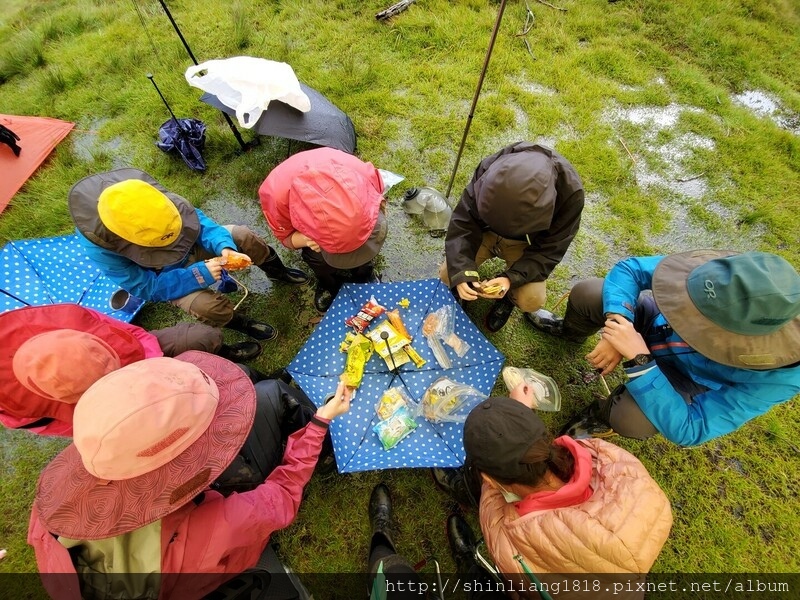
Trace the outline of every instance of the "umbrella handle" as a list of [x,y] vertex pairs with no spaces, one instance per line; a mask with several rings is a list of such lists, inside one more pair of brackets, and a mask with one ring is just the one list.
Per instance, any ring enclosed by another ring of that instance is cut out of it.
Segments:
[[152,83],[170,114],[172,118],[175,122],[179,130],[180,130],[184,133],[187,133],[173,112],[170,106],[162,93],[154,80],[153,74],[149,72],[146,76]]

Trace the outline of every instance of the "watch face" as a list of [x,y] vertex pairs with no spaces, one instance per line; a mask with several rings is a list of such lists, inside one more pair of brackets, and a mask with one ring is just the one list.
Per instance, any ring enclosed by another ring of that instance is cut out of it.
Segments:
[[634,362],[638,365],[643,365],[648,363],[652,360],[652,356],[648,354],[639,354],[634,357]]

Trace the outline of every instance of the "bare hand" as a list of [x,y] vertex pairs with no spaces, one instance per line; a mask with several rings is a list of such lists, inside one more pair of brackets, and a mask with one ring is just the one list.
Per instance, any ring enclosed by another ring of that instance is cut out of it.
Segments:
[[242,260],[252,263],[252,259],[247,255],[234,250],[229,248],[222,249],[221,256],[224,258],[229,258],[233,259],[237,257]]
[[478,299],[478,294],[473,286],[473,282],[462,282],[457,285],[456,289],[460,298],[465,301],[472,301]]
[[[511,285],[510,279],[507,277],[498,277],[481,282],[481,288],[478,289],[477,293],[480,297],[492,299],[498,299],[504,297],[509,290]],[[499,287],[499,291],[492,293],[485,293],[481,290],[491,289],[492,286]]]
[[316,414],[324,419],[331,420],[340,415],[350,411],[351,399],[353,393],[353,389],[346,386],[343,382],[339,382],[337,389],[333,397],[325,404],[317,410]]
[[223,269],[223,265],[216,260],[211,259],[205,261],[205,265],[215,281],[219,281],[221,278],[221,274]]
[[586,355],[586,359],[595,369],[602,370],[600,375],[607,375],[613,371],[622,359],[622,356],[605,337],[600,340],[592,351]]
[[524,381],[517,385],[514,389],[509,392],[509,397],[532,409],[536,406],[536,399],[534,393],[533,387]]
[[635,330],[632,323],[620,315],[610,315],[606,321],[603,329],[601,333],[603,339],[608,341],[614,348],[619,353],[627,359],[631,359],[639,354],[645,354],[649,353],[649,348],[640,333]]
[[320,252],[320,247],[315,241],[299,231],[292,232],[291,242],[294,247],[298,249],[305,247],[309,248],[315,252]]

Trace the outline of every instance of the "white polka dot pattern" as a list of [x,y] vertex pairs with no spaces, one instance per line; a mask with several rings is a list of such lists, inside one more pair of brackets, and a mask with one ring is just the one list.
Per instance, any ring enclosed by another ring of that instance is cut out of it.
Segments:
[[[463,423],[432,423],[420,416],[416,418],[420,426],[391,450],[384,450],[372,428],[379,420],[374,408],[384,391],[390,387],[404,385],[411,398],[418,402],[429,385],[444,375],[457,382],[471,385],[487,395],[491,392],[505,358],[477,328],[457,304],[449,290],[437,279],[422,280],[381,284],[345,284],[328,311],[307,342],[287,368],[298,384],[318,406],[335,390],[339,374],[344,370],[346,355],[339,351],[339,345],[350,328],[345,325],[345,319],[355,314],[373,295],[378,302],[389,310],[399,306],[398,302],[404,297],[410,300],[409,309],[399,308],[404,324],[414,339],[411,346],[428,362],[419,370],[411,362],[401,366],[397,375],[393,374],[375,352],[366,365],[363,379],[349,412],[333,421],[331,431],[337,465],[340,473],[392,468],[455,467],[464,463]],[[420,331],[425,316],[443,306],[454,304],[456,334],[470,345],[470,350],[461,359],[449,347],[444,346],[454,366],[445,371],[439,366]]]
[[136,314],[113,310],[109,303],[111,296],[120,287],[103,275],[100,270],[89,261],[77,239],[77,234],[57,237],[14,241],[6,244],[0,252],[0,313],[30,305],[71,303],[94,309],[125,322],[130,322]]

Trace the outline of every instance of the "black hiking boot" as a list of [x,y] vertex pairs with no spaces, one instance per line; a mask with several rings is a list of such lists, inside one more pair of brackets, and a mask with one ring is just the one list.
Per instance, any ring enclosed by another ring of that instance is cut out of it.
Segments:
[[219,352],[219,356],[236,363],[247,362],[255,359],[261,354],[262,350],[261,346],[256,342],[243,342],[231,345],[223,344]]
[[265,341],[271,340],[277,338],[278,332],[273,327],[265,323],[245,317],[235,312],[233,318],[223,327],[240,332],[253,338],[258,340]]
[[320,287],[317,287],[314,296],[314,305],[316,310],[320,313],[325,314],[330,307],[334,299],[335,295],[330,292],[330,291]]
[[486,320],[486,326],[487,330],[494,333],[500,330],[506,324],[514,309],[514,304],[509,298],[505,297],[496,301],[487,315]]
[[381,483],[376,485],[371,494],[368,511],[372,533],[372,538],[371,549],[383,542],[395,552],[395,546],[392,537],[391,530],[393,525],[391,495],[388,487],[385,484]]
[[304,272],[298,269],[286,267],[282,262],[279,256],[274,249],[270,246],[271,253],[268,259],[258,266],[269,278],[273,280],[295,285],[305,285],[309,283],[310,277]]
[[477,541],[471,528],[464,518],[457,514],[451,514],[448,518],[446,527],[446,531],[452,554],[458,573],[466,573],[475,572],[476,568],[476,562],[474,553]]

